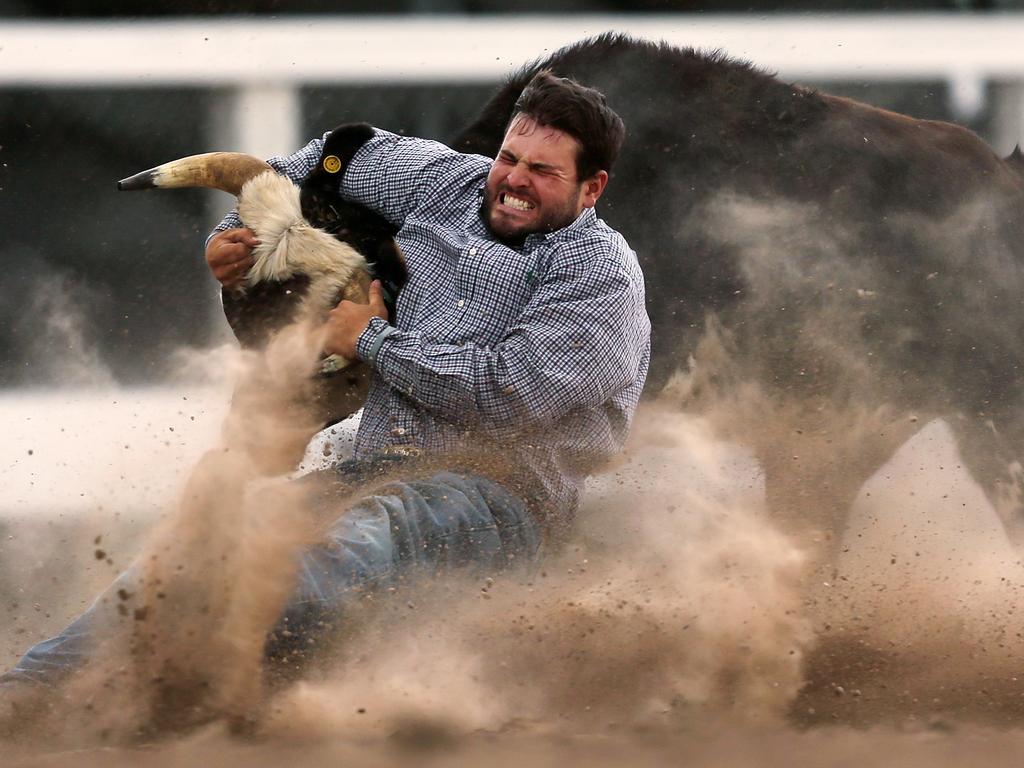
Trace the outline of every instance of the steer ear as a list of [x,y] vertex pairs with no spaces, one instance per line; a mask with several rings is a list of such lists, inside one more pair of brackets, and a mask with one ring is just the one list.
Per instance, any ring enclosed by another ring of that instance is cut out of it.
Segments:
[[332,175],[343,173],[358,150],[374,136],[374,129],[367,123],[346,123],[338,126],[326,136],[319,168],[324,172]]
[[366,123],[351,123],[338,126],[325,137],[322,151],[316,166],[309,173],[303,183],[304,188],[316,190],[337,190],[338,180],[345,171],[356,153],[374,134],[374,129]]

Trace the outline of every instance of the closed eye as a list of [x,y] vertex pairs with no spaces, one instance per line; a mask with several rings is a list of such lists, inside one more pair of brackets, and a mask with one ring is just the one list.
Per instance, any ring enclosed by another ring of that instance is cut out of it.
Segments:
[[[528,170],[532,173],[549,177],[562,177],[566,175],[561,169],[555,166],[544,163],[526,163]],[[508,165],[515,165],[520,162],[519,158],[507,150],[501,150],[497,158],[498,162]]]

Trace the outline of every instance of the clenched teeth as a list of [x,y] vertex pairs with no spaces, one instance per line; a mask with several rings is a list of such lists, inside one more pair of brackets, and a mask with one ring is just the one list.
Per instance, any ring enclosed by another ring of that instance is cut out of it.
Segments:
[[505,193],[501,197],[501,202],[507,206],[519,210],[526,211],[531,210],[535,207],[532,203]]

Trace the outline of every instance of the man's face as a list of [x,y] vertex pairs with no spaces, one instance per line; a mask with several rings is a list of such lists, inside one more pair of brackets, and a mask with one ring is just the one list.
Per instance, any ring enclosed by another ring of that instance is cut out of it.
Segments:
[[485,220],[489,228],[499,239],[512,244],[521,243],[528,234],[554,231],[571,223],[585,207],[593,207],[607,182],[607,173],[601,170],[588,180],[578,180],[576,170],[576,159],[581,146],[578,140],[558,129],[539,124],[530,117],[518,115],[511,123],[487,178],[484,205]]

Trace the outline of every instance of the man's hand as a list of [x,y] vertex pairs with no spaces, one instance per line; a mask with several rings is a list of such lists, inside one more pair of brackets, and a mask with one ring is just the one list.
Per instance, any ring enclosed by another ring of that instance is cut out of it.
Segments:
[[329,314],[325,327],[326,335],[324,349],[327,354],[338,354],[350,360],[357,360],[356,345],[359,337],[374,317],[379,317],[387,321],[388,313],[384,302],[382,286],[379,280],[374,280],[369,287],[368,304],[359,304],[346,300],[341,301]]
[[252,249],[261,242],[249,228],[235,228],[223,231],[212,237],[207,245],[205,253],[207,263],[216,279],[226,288],[234,288],[238,286],[247,272],[253,265]]

